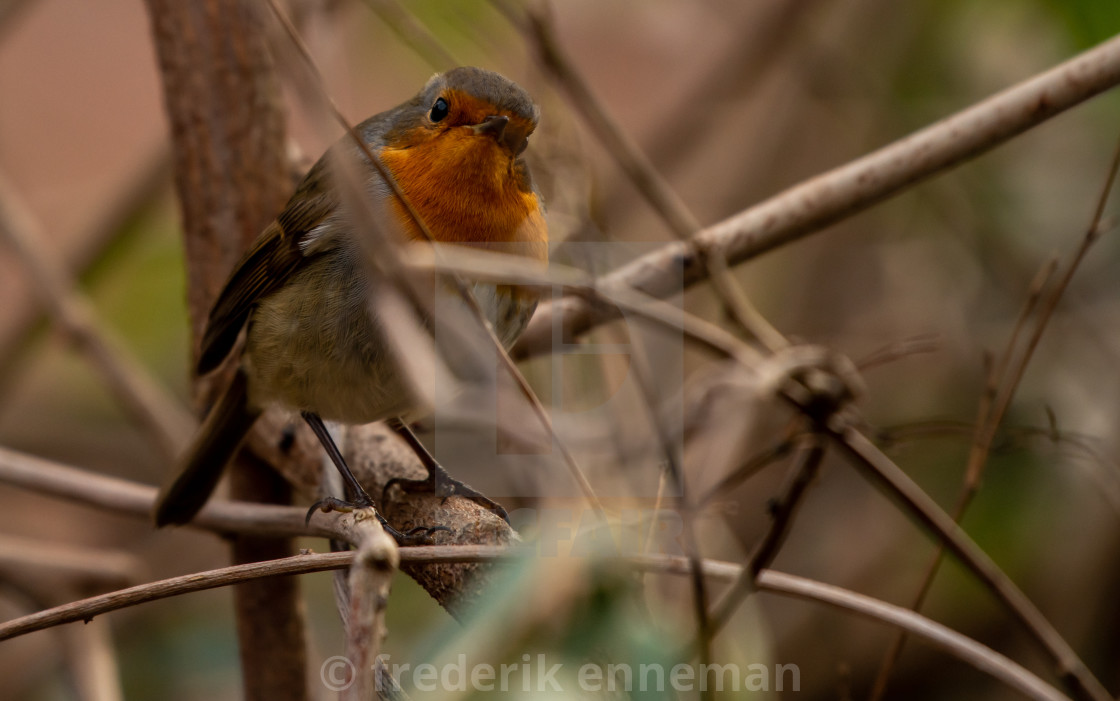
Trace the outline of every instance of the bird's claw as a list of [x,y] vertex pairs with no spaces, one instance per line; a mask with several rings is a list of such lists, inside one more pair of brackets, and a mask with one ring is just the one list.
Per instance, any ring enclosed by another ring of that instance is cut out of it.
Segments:
[[380,524],[391,537],[401,546],[431,545],[431,535],[441,531],[452,532],[448,526],[419,526],[411,529],[406,533],[400,531],[391,525],[374,507],[373,503],[366,503],[364,499],[351,502],[333,497],[326,497],[314,503],[309,509],[305,518],[305,526],[309,523],[313,514],[318,511],[326,513],[332,512],[349,513],[366,508],[373,509],[375,515]]
[[[312,516],[318,511],[325,513],[333,512],[347,513],[366,508],[374,508],[372,501],[368,501],[361,499],[351,502],[334,497],[328,496],[312,504],[308,510],[305,517],[305,525],[308,525]],[[380,513],[378,517],[380,520]]]
[[496,515],[508,524],[510,523],[508,512],[498,503],[468,485],[452,478],[444,472],[440,477],[438,491],[436,487],[436,480],[432,477],[417,480],[413,479],[397,478],[390,479],[386,484],[382,492],[382,503],[385,503],[392,487],[397,486],[407,493],[421,493],[434,494],[440,496],[445,500],[452,497],[459,497],[467,499]]

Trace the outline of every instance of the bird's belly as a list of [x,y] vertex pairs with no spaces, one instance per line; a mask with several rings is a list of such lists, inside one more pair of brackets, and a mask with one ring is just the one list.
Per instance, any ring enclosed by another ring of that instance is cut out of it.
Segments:
[[[413,414],[417,409],[410,387],[400,372],[385,338],[385,328],[372,316],[363,285],[346,285],[324,290],[315,281],[333,278],[309,270],[294,277],[289,284],[261,301],[251,317],[244,363],[249,374],[251,400],[259,407],[275,402],[294,410],[315,412],[325,419],[357,424]],[[503,345],[509,347],[526,324],[536,305],[536,295],[523,289],[475,283],[471,289]],[[450,289],[445,290],[452,314],[459,323],[475,326],[469,311]],[[450,355],[472,352],[465,346],[448,347],[437,341],[434,345]],[[447,358],[453,374],[459,374],[462,366],[453,358]],[[442,338],[437,327],[434,337]]]
[[313,412],[325,419],[351,424],[360,424],[409,414],[413,403],[409,390],[398,373],[387,369],[387,363],[375,364],[353,362],[325,363],[317,353],[296,353],[279,357],[273,356],[263,362],[257,359],[265,354],[255,352],[251,361],[251,390],[253,402],[261,406],[276,402],[290,409]]
[[381,329],[370,315],[363,285],[348,285],[323,289],[315,281],[326,279],[321,274],[296,275],[288,285],[262,301],[252,315],[247,339],[246,356],[252,402],[261,407],[275,401],[291,409],[314,412],[325,419],[354,424],[371,422],[407,413],[413,402],[408,388],[395,366]]

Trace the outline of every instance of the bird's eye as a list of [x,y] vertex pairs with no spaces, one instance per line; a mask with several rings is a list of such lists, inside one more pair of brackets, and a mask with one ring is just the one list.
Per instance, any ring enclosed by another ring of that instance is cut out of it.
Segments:
[[447,116],[449,112],[449,106],[446,100],[442,97],[437,99],[430,111],[430,118],[433,123],[439,122]]

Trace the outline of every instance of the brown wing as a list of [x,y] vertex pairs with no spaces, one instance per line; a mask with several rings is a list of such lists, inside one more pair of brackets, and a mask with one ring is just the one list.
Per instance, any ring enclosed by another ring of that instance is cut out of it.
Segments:
[[235,268],[210,313],[201,346],[197,373],[204,374],[216,368],[229,353],[256,303],[275,290],[307,260],[300,244],[306,234],[324,220],[334,208],[334,200],[324,185],[325,173],[322,160],[312,169],[279,217],[267,227]]

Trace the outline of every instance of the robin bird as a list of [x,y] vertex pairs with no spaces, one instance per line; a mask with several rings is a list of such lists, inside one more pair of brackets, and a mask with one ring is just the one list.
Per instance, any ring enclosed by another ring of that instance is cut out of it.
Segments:
[[[348,486],[352,507],[370,507],[374,504],[347,467],[324,426],[323,419],[358,425],[385,419],[415,449],[429,471],[429,478],[407,485],[451,485],[450,494],[466,496],[504,513],[498,505],[458,481],[450,480],[407,427],[404,419],[415,410],[406,379],[396,368],[388,340],[394,329],[384,327],[371,309],[374,268],[368,261],[370,234],[356,229],[352,218],[344,215],[334,163],[339,154],[361,164],[365,190],[382,213],[387,234],[403,243],[427,237],[409,210],[409,204],[436,243],[487,246],[542,265],[548,258],[548,236],[542,205],[523,155],[540,113],[524,89],[495,72],[462,66],[433,77],[415,97],[400,106],[367,119],[355,129],[395,181],[408,206],[397,195],[350,137],[342,138],[313,166],[277,218],[264,230],[233,271],[210,312],[196,371],[205,375],[223,364],[244,328],[245,340],[235,377],[210,412],[183,459],[176,477],[160,494],[154,514],[157,526],[187,523],[207,501],[225,467],[258,416],[273,403],[299,412],[315,432]],[[475,282],[472,289],[497,337],[508,348],[526,326],[537,304],[537,293],[524,288]],[[398,541],[405,536],[389,528]],[[327,507],[344,504],[332,499]]]

